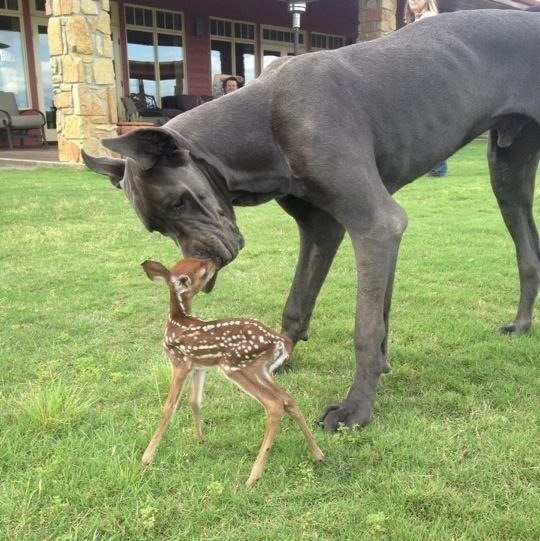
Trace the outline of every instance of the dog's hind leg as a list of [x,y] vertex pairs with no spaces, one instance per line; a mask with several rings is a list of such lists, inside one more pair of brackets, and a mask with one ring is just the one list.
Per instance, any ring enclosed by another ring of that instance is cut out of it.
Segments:
[[488,156],[492,187],[497,199],[503,218],[515,244],[520,283],[520,298],[517,313],[513,323],[500,327],[500,332],[508,334],[517,334],[528,332],[531,326],[533,309],[540,281],[540,249],[538,233],[534,220],[533,211],[534,188],[536,172],[540,158],[540,125],[532,120],[527,120],[518,132],[514,134],[510,131],[511,141],[507,141],[497,129],[492,130],[489,137]]

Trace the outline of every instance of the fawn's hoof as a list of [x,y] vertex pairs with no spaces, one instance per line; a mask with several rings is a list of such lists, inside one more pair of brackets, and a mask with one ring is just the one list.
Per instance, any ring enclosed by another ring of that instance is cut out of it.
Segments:
[[247,487],[252,485],[261,478],[259,477],[261,476],[250,476],[246,481],[245,486]]
[[148,454],[144,453],[142,458],[141,461],[142,466],[145,467],[152,463],[154,456],[153,454]]

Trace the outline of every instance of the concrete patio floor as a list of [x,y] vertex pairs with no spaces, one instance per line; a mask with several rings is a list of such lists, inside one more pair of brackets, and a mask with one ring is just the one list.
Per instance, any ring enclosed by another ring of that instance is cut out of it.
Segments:
[[49,143],[46,147],[15,148],[11,150],[7,148],[0,148],[0,168],[5,167],[32,167],[41,166],[80,167],[81,164],[68,163],[59,161],[58,154],[58,148],[56,144]]

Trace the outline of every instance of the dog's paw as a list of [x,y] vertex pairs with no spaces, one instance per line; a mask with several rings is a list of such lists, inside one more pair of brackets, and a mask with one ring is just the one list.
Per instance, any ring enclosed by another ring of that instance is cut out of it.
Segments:
[[498,328],[498,332],[505,335],[516,336],[530,332],[531,326],[530,322],[520,324],[516,323],[507,324],[502,326]]
[[356,428],[364,426],[369,423],[371,416],[371,410],[366,410],[344,401],[327,408],[317,423],[326,430],[330,432],[335,432],[341,427]]

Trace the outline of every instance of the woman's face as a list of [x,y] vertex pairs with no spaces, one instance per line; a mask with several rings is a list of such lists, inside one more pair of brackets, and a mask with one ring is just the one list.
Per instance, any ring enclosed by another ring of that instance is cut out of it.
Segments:
[[238,82],[235,80],[231,79],[226,82],[225,90],[225,94],[235,91],[238,89]]
[[421,12],[426,6],[427,2],[427,0],[408,0],[408,5],[412,12],[416,14]]

